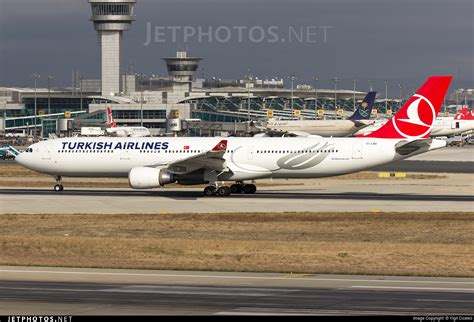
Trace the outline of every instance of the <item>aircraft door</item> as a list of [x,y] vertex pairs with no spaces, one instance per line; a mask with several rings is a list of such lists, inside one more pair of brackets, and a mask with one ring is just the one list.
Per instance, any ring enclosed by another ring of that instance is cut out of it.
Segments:
[[249,146],[248,149],[248,160],[253,160],[254,151],[254,147],[253,146]]
[[45,160],[50,160],[51,158],[51,148],[48,146],[47,145],[44,149],[44,150],[42,154],[42,159]]
[[121,154],[120,159],[123,160],[130,160],[130,150],[126,150],[128,149],[124,150],[121,150]]
[[353,142],[352,159],[362,159],[362,143],[360,142],[355,142],[354,144]]

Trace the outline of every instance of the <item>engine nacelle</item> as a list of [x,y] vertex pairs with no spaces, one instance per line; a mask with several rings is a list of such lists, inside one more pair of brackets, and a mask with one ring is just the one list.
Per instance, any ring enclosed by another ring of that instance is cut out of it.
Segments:
[[149,167],[135,167],[130,170],[128,177],[130,187],[137,189],[147,189],[156,188],[176,181],[173,174],[168,172],[166,169],[160,169]]

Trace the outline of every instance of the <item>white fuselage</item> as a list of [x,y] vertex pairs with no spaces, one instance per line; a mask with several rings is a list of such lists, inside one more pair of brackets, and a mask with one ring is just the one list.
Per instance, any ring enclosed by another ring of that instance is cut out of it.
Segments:
[[445,136],[452,136],[472,132],[474,129],[474,120],[457,120],[453,118],[437,118],[434,122],[430,137]]
[[[407,155],[398,155],[394,147],[403,140],[395,139],[355,138],[235,138],[229,137],[227,145],[227,150],[223,157],[226,162],[227,169],[218,175],[219,180],[238,181],[265,178],[313,178],[331,176],[355,172],[368,169],[430,150],[446,146],[446,144],[433,141],[424,148]],[[139,138],[114,138],[108,137],[92,138],[74,137],[48,140],[34,144],[25,152],[16,157],[18,163],[32,170],[57,176],[94,177],[127,177],[131,169],[137,167],[162,165],[187,158],[212,149],[222,138],[171,138],[167,137]]]
[[351,135],[358,131],[358,130],[367,126],[373,123],[373,121],[369,120],[351,121],[353,120],[277,120],[271,120],[266,125],[266,129],[276,132],[304,132],[313,135],[317,135],[325,137],[343,137]]

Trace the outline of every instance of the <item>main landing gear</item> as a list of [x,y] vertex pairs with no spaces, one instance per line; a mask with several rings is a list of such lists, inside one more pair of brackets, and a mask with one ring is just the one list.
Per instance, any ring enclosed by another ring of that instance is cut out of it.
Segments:
[[204,196],[208,197],[213,196],[217,196],[224,197],[228,196],[232,194],[238,194],[242,193],[249,194],[254,194],[258,188],[253,184],[244,184],[241,182],[237,182],[239,183],[234,184],[229,187],[227,186],[223,186],[217,187],[217,184],[207,186],[204,190]]
[[61,176],[55,176],[56,184],[54,187],[54,191],[59,192],[64,190],[64,186],[62,184],[62,180]]

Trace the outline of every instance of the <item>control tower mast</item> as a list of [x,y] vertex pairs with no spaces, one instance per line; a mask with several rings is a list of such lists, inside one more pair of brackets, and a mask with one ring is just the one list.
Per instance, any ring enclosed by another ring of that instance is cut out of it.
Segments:
[[89,0],[92,11],[92,15],[90,20],[94,23],[94,27],[98,34],[99,42],[101,49],[101,67],[102,95],[107,96],[119,93],[121,92],[121,68],[122,64],[121,51],[122,34],[124,30],[128,30],[134,18],[133,11],[136,0]]

